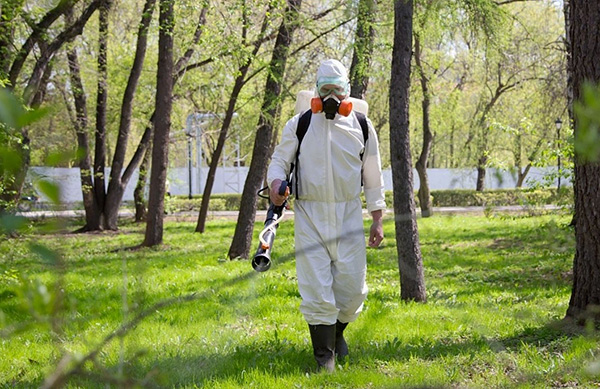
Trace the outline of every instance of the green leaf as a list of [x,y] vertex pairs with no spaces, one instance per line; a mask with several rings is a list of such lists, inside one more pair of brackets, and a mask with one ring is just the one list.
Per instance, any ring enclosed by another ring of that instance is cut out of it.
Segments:
[[578,125],[575,133],[574,146],[577,157],[583,162],[597,162],[600,158],[600,87],[589,83],[583,85],[582,95],[582,99],[574,103],[574,110],[577,120]]
[[26,223],[26,219],[20,216],[13,215],[9,214],[3,214],[0,217],[0,229],[3,233],[8,234],[19,230],[24,227]]
[[12,175],[19,170],[22,164],[22,156],[17,151],[7,147],[0,147],[0,174],[8,173],[8,175]]
[[31,242],[30,247],[31,252],[37,255],[45,262],[49,264],[54,265],[60,263],[60,257],[58,253],[52,250],[45,246]]
[[60,190],[58,185],[54,183],[44,180],[40,180],[37,184],[39,190],[46,196],[54,203],[57,204],[60,202]]
[[72,160],[76,157],[76,153],[75,153],[71,151],[65,151],[63,152],[53,152],[48,155],[46,159],[46,164],[50,166],[60,166],[64,163]]
[[17,119],[17,123],[18,127],[23,127],[31,124],[39,120],[48,113],[49,110],[46,108],[33,109],[35,110],[24,111]]
[[0,88],[0,123],[4,123],[13,128],[18,128],[19,120],[25,113],[25,111],[22,105],[14,96],[14,95],[4,88]]

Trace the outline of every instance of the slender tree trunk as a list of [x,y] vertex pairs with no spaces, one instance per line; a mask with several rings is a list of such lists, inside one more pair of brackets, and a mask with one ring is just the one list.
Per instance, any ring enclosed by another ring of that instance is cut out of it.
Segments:
[[455,132],[455,124],[452,124],[452,126],[450,132],[450,162],[449,166],[450,168],[454,168],[458,165],[457,164],[455,160],[455,151],[454,153],[455,145],[455,138],[454,140]]
[[81,231],[100,230],[100,213],[94,197],[91,160],[87,130],[87,125],[88,121],[86,96],[80,73],[80,67],[77,53],[75,48],[71,48],[67,53],[72,93],[74,98],[76,115],[75,124],[78,146],[78,163],[80,170],[80,178],[83,201],[86,219],[86,224]]
[[293,32],[296,27],[295,20],[297,19],[302,0],[288,0],[286,11],[278,33],[274,47],[265,89],[265,93],[254,144],[253,155],[243,190],[235,233],[228,254],[229,258],[248,258],[250,250],[257,206],[257,193],[262,185],[265,178],[270,152],[274,124],[280,108],[281,100],[281,88]]
[[150,188],[148,207],[149,206],[145,238],[143,246],[154,246],[162,243],[163,235],[164,201],[168,162],[169,135],[171,122],[173,79],[173,33],[174,21],[173,6],[174,0],[160,0],[160,11],[159,24],[160,28],[159,39],[159,55],[157,73],[156,110],[156,124],[154,130],[152,153],[152,162]]
[[54,67],[54,61],[50,61],[45,70],[39,87],[36,93],[33,97],[31,104],[32,107],[36,108],[40,107],[43,103],[45,99],[48,88],[48,84],[50,80]]
[[[20,129],[21,135],[21,142],[17,147],[20,154],[22,162],[18,172],[15,174],[14,181],[12,181],[5,192],[13,197],[9,201],[12,201],[18,203],[21,197],[25,183],[28,169],[29,169],[31,161],[31,140],[29,136],[29,131],[27,127],[24,127]],[[42,104],[46,93],[47,87],[52,71],[52,63],[50,62],[46,68],[40,82],[40,88],[37,90],[35,95],[31,97],[30,106],[33,108],[39,108]]]
[[532,166],[531,164],[528,164],[522,171],[520,167],[518,169],[518,177],[516,185],[516,188],[522,188],[523,185],[526,177],[530,170]]
[[[46,88],[45,81],[50,75],[50,70],[48,68],[56,52],[67,42],[81,34],[85,25],[98,6],[98,0],[96,0],[88,6],[78,20],[56,36],[53,41],[47,44],[40,39],[36,42],[40,44],[41,54],[37,59],[23,95],[23,100],[27,106],[35,106],[40,104],[44,94],[44,89]],[[30,143],[29,134],[26,127],[21,130],[21,137],[20,150],[22,161],[19,171],[15,173],[14,180],[9,188],[4,192],[3,199],[10,195],[9,201],[15,201],[20,198],[24,183],[30,163]],[[0,20],[2,26],[9,29],[12,28],[12,20]],[[15,86],[17,74],[12,82],[12,66],[9,76],[10,85]],[[8,9],[4,3],[2,5],[2,18],[7,15]],[[13,4],[19,7],[19,12],[22,5],[19,1],[14,2],[12,1],[8,4]],[[0,51],[8,49],[0,46]],[[9,57],[3,58],[7,62]],[[5,45],[1,41],[0,45]],[[11,46],[15,42],[10,42]],[[1,65],[6,69],[6,65]],[[16,9],[11,10],[16,12]]]
[[570,6],[571,0],[563,0],[563,10],[565,22],[565,48],[567,60],[567,104],[569,120],[569,124],[571,125],[574,123],[573,102],[573,98],[574,94],[573,89],[573,83],[572,76],[573,78],[572,59],[572,50],[570,29],[571,21]]
[[[563,4],[563,8],[565,23],[565,46],[567,61],[567,67],[566,71],[567,77],[567,106],[570,126],[574,129],[575,127],[575,119],[573,109],[574,95],[573,86],[574,88],[573,75],[573,71],[572,67],[573,63],[572,57],[573,53],[572,42],[572,37],[570,32],[571,28],[571,0],[564,0]],[[574,208],[573,217],[570,223],[570,226],[575,226],[577,214],[576,215],[577,208]],[[577,185],[573,185],[574,196],[577,197]]]
[[488,158],[486,154],[484,154],[478,159],[477,172],[476,187],[476,191],[481,192],[483,192],[485,189],[486,167]]
[[369,80],[368,76],[371,60],[375,35],[374,22],[375,11],[377,4],[377,0],[359,0],[358,8],[357,23],[354,45],[354,49],[350,71],[350,79],[351,89],[350,96],[361,99],[365,98]]
[[396,240],[401,287],[401,296],[402,300],[426,301],[423,262],[420,247],[414,199],[412,168],[410,149],[409,116],[410,67],[412,51],[413,0],[395,0],[395,26],[389,101],[390,107],[390,142],[391,160],[394,195],[394,204],[396,235]]
[[[245,79],[253,59],[255,58],[263,42],[260,38],[254,44],[253,52],[242,66],[238,69],[238,75],[235,80],[228,106],[221,128],[215,151],[212,157],[202,198],[201,207],[198,217],[197,224],[195,231],[202,233],[204,232],[210,197],[214,183],[216,171],[227,136],[228,131],[232,120],[237,100],[242,88],[245,84]],[[275,2],[271,1],[265,14],[260,31],[260,37],[264,36],[270,20],[270,14]],[[242,37],[244,41],[246,40],[248,23],[244,22]]]
[[[14,176],[13,181],[9,182],[7,186],[4,190],[2,196],[5,201],[17,203],[20,201],[25,183],[27,174],[31,161],[31,150],[29,132],[27,127],[20,128],[21,142],[15,146],[20,155],[22,163]],[[30,105],[33,108],[39,108],[43,103],[47,89],[47,85],[49,81],[53,66],[50,62],[45,70],[41,81],[40,86],[35,95],[31,98]]]
[[[123,159],[117,160],[115,164],[120,172],[118,176],[114,176],[114,185],[109,187],[106,211],[108,223],[111,229],[118,229],[118,211],[120,207],[125,190],[132,176],[144,158],[150,146],[156,119],[156,111],[154,111],[145,130],[134,154],[126,168],[122,172],[123,168],[124,155],[122,152],[127,143],[124,137],[120,137],[119,155],[123,156]],[[178,60],[174,70],[173,81],[174,86],[183,74],[179,70],[186,66],[195,51],[194,47],[200,40],[205,22],[209,4],[207,0],[203,5],[192,43],[186,52]],[[128,85],[132,85],[137,82],[136,72],[141,71],[140,64],[144,61],[141,61],[141,50],[145,51],[146,40],[146,36],[151,15],[151,11],[144,11],[139,33],[135,64],[139,64],[133,66]],[[123,107],[127,105],[122,111],[131,115],[131,101],[124,97]],[[133,89],[130,86],[125,96],[132,96]],[[125,120],[123,129],[130,127],[130,121]],[[155,3],[147,1],[145,9],[150,10],[150,4]],[[136,184],[145,186],[145,182]],[[114,154],[116,159],[117,153]]]
[[98,69],[98,81],[96,101],[95,144],[94,167],[94,191],[95,201],[98,207],[100,219],[93,224],[102,227],[106,224],[103,218],[105,208],[106,192],[105,188],[106,144],[106,120],[107,98],[107,63],[108,17],[112,3],[108,0],[104,0],[100,6],[99,19],[99,39],[98,43],[99,47],[97,63]]
[[238,97],[244,84],[244,79],[247,73],[249,62],[240,69],[239,75],[236,79],[234,85],[229,101],[228,107],[220,130],[216,147],[212,157],[207,176],[196,227],[195,232],[203,233],[205,229],[206,218],[208,214],[208,208],[213,185],[215,180],[216,172],[225,143],[234,112]]
[[421,57],[422,53],[421,46],[420,37],[415,34],[415,60],[420,79],[423,96],[422,105],[423,139],[421,152],[416,164],[416,168],[420,181],[418,193],[422,217],[428,217],[433,214],[432,208],[429,184],[427,172],[428,159],[431,149],[433,141],[433,136],[430,127],[430,100],[429,81],[422,65]]
[[[591,161],[584,155],[580,155],[576,148],[575,161],[575,225],[576,247],[573,271],[573,288],[566,316],[577,319],[583,325],[587,319],[600,323],[600,216],[598,211],[600,206],[600,164],[597,160]],[[600,23],[600,7],[598,3],[582,0],[570,0],[570,23],[569,33],[572,49],[570,65],[572,72],[572,88],[574,101],[580,100],[584,82],[600,83],[600,50],[597,27]],[[575,116],[575,138],[577,138],[581,130],[579,121]]]
[[147,219],[147,203],[145,199],[144,195],[150,163],[151,148],[149,146],[146,150],[143,161],[140,165],[138,179],[134,192],[135,214],[135,221],[139,223],[140,222],[145,222]]
[[131,125],[131,119],[136,89],[143,69],[143,65],[147,49],[147,38],[148,30],[154,11],[156,0],[146,0],[143,10],[137,36],[136,50],[133,64],[130,71],[129,77],[122,100],[118,136],[111,166],[111,170],[105,207],[106,222],[109,229],[114,230],[118,229],[118,213],[127,184],[122,178],[122,173],[127,149],[128,141]]

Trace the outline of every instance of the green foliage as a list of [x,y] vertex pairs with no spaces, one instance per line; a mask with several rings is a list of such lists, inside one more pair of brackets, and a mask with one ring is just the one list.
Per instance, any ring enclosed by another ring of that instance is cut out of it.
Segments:
[[[562,204],[567,205],[572,204],[573,198],[572,187],[562,187],[559,195],[554,188],[540,188],[531,189],[501,189],[478,192],[474,190],[434,190],[430,192],[433,199],[433,206],[438,207],[494,206],[524,205]],[[209,211],[238,211],[241,198],[241,194],[217,194],[211,196]],[[174,196],[167,198],[168,213],[199,211],[201,202],[201,196],[196,196],[189,200],[186,196]],[[393,191],[385,191],[386,204],[390,209],[393,205]],[[258,210],[265,210],[269,207],[266,199],[259,198]],[[415,194],[416,207],[418,207],[418,198]],[[363,208],[367,206],[363,195]],[[289,203],[293,210],[293,197]]]
[[582,163],[591,163],[598,162],[600,158],[600,86],[587,83],[583,87],[581,100],[574,103],[574,111],[577,118],[577,128],[575,132],[574,146],[576,157],[580,159]]
[[[23,164],[23,144],[23,138],[19,131],[23,127],[30,125],[42,118],[48,112],[44,109],[26,109],[23,105],[11,92],[4,88],[0,88],[0,211],[13,208],[15,205],[13,200],[14,194],[13,183],[14,185],[16,175],[20,172]],[[43,191],[51,194],[58,191],[57,186],[46,182]],[[50,199],[58,201],[57,195]]]
[[[144,228],[124,224],[120,234],[82,235],[40,232],[37,228],[19,240],[0,241],[0,309],[4,318],[4,332],[32,319],[33,312],[43,313],[49,325],[25,326],[0,342],[0,386],[38,387],[58,363],[62,351],[81,359],[118,328],[142,312],[151,312],[139,323],[101,348],[96,357],[68,380],[67,387],[101,388],[123,382],[140,385],[144,379],[162,387],[328,387],[345,388],[368,387],[592,387],[598,380],[599,333],[573,328],[560,321],[568,307],[575,236],[567,226],[570,215],[535,217],[435,217],[418,220],[425,267],[428,297],[427,304],[401,302],[393,219],[384,220],[385,239],[382,248],[367,250],[369,292],[363,313],[346,331],[351,356],[333,375],[315,374],[308,330],[300,312],[293,256],[293,220],[285,220],[278,230],[271,271],[259,274],[252,270],[249,262],[225,260],[234,223],[212,220],[201,238],[193,232],[193,223],[165,223],[165,246],[160,249],[122,250],[139,242]],[[29,253],[28,242],[41,240],[64,258],[63,309],[57,317],[52,312],[58,291],[56,268]],[[62,319],[62,332],[56,337],[50,329],[53,316]],[[186,302],[172,296],[190,297]],[[155,307],[164,300],[173,302]]]
[[572,187],[563,187],[559,193],[554,189],[499,189],[480,192],[473,190],[452,190],[432,191],[431,194],[433,198],[433,206],[437,207],[452,206],[492,206],[525,205],[534,206],[548,204],[572,204],[573,200]]

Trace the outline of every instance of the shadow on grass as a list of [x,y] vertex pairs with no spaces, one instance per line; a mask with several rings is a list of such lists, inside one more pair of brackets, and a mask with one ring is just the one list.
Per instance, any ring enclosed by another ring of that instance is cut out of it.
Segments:
[[[229,352],[190,356],[175,355],[128,366],[133,376],[140,372],[154,372],[155,376],[154,386],[208,387],[216,383],[243,386],[253,383],[260,383],[261,377],[299,379],[317,371],[310,344],[300,345],[281,340],[271,338],[263,341],[234,347]],[[478,356],[491,353],[516,352],[529,345],[550,353],[565,351],[572,338],[582,335],[581,330],[576,330],[561,322],[555,322],[533,328],[528,328],[510,337],[497,339],[481,336],[476,334],[467,339],[455,340],[426,340],[416,337],[405,343],[401,342],[392,333],[388,338],[378,342],[371,341],[366,338],[362,342],[350,343],[350,356],[347,366],[376,371],[381,362],[393,361],[407,363],[415,359],[433,361],[450,357],[463,356],[471,359],[473,363],[484,363],[477,360]],[[543,379],[543,376],[516,376],[520,379],[533,381]],[[442,387],[434,382],[424,382],[420,387]],[[75,379],[71,382],[84,385],[90,382]],[[355,331],[369,331],[363,327]],[[415,388],[418,386],[401,386]],[[343,369],[339,374],[344,374]]]
[[[157,371],[157,386],[162,386],[161,382],[176,386],[199,385],[208,387],[213,380],[232,380],[243,385],[245,376],[253,371],[262,372],[271,376],[298,376],[314,370],[314,363],[309,345],[301,346],[287,342],[268,339],[264,341],[236,347],[230,352],[188,356],[184,355],[162,356],[147,363],[135,362],[130,367],[133,373],[140,372]],[[566,336],[562,331],[553,331],[551,326],[523,330],[521,334],[502,339],[491,339],[477,334],[465,339],[427,340],[416,338],[407,343],[399,342],[394,334],[376,344],[367,340],[351,345],[353,356],[350,360],[351,364],[371,365],[376,361],[396,360],[406,362],[412,357],[431,360],[446,356],[473,355],[491,350],[497,352],[507,349],[516,349],[525,344],[529,344],[544,347],[549,345],[558,338]],[[251,269],[248,260],[248,271],[236,277],[221,281],[209,290],[167,301],[169,307],[193,301],[214,299],[215,294],[233,287],[239,286],[258,275]],[[510,275],[501,274],[495,280],[492,274],[485,282],[495,283],[514,280]],[[277,265],[283,265],[292,261],[294,254],[277,256]],[[529,277],[529,283],[537,287],[548,286],[548,279],[533,280]],[[93,270],[98,264],[88,263],[77,271]],[[357,323],[356,330],[367,334],[372,330]],[[230,231],[231,223],[225,223],[216,230]],[[469,293],[473,293],[474,280],[468,280]],[[480,292],[490,291],[490,285],[486,285]],[[150,307],[147,315],[140,320],[152,314],[155,309]],[[386,295],[374,296],[384,302]],[[515,294],[520,292],[520,288],[514,287]],[[164,265],[168,265],[169,261],[163,259]],[[72,382],[84,382],[77,378]],[[132,328],[140,323],[131,323]],[[90,300],[95,292],[91,291]],[[380,320],[387,319],[383,315]],[[185,231],[190,232],[186,226]]]

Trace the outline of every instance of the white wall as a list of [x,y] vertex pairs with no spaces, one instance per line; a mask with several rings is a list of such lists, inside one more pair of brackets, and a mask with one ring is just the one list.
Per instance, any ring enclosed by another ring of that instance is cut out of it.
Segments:
[[[60,188],[60,198],[63,203],[82,201],[79,172],[79,168],[64,168],[32,167],[28,174],[30,180],[46,179],[58,184]],[[475,189],[477,175],[476,170],[464,169],[428,169],[429,184],[431,190],[448,189]],[[215,180],[212,193],[241,193],[248,173],[248,167],[222,167],[217,169]],[[188,177],[189,173],[188,168],[175,168],[168,171],[168,191],[173,195],[187,195],[189,191]],[[516,183],[516,174],[495,169],[488,169],[486,176],[486,189],[514,188]],[[199,177],[195,167],[192,172],[192,194],[202,194],[209,168],[203,168]],[[525,186],[531,186],[533,182],[541,182],[545,174],[556,170],[554,168],[532,168],[527,176]],[[133,193],[138,177],[136,172],[132,177],[126,189],[124,196],[125,201],[133,200]],[[386,190],[392,190],[391,170],[387,169],[383,171]],[[419,178],[417,172],[413,168],[413,177],[415,190],[419,188]],[[571,182],[564,177],[561,181],[562,186],[570,186]],[[108,168],[106,172],[107,178],[110,173]]]

